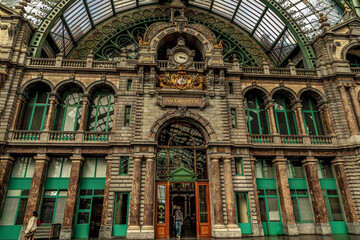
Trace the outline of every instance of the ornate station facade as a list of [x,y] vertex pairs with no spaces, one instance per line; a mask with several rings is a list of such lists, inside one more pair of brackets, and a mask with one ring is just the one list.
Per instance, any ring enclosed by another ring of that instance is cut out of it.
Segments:
[[[185,4],[178,0],[166,3],[154,1],[134,1],[134,7],[122,0],[102,1],[101,7],[94,1],[76,1],[64,0],[58,2],[35,29],[26,16],[27,2],[20,2],[11,7],[0,4],[0,62],[1,66],[0,105],[0,239],[21,239],[33,211],[38,211],[41,224],[36,233],[36,237],[67,239],[97,237],[104,239],[123,237],[130,239],[168,238],[174,236],[173,213],[178,205],[184,213],[183,236],[195,237],[238,238],[243,236],[360,234],[360,106],[359,102],[360,82],[360,19],[356,16],[357,7],[341,9],[340,20],[335,23],[331,14],[317,14],[316,23],[320,28],[312,38],[277,1],[233,1],[235,12],[231,19],[219,10],[220,1],[210,1],[208,11],[205,6],[207,1],[189,1]],[[251,4],[256,4],[257,19],[241,20],[251,8]],[[245,27],[247,21],[255,21],[250,30]],[[276,23],[285,27],[278,31]],[[107,5],[111,15],[105,15]],[[339,8],[333,5],[329,11]]]

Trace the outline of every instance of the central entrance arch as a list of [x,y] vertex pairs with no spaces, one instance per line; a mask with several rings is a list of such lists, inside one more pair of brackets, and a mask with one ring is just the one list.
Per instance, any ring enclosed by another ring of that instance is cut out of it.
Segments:
[[174,236],[174,222],[173,217],[176,207],[180,205],[184,215],[184,223],[182,231],[186,236],[199,237],[211,236],[209,189],[206,147],[206,141],[204,136],[200,130],[192,124],[181,122],[176,122],[168,125],[161,131],[158,137],[158,146],[156,159],[156,198],[155,221],[155,234],[157,238],[171,237]]

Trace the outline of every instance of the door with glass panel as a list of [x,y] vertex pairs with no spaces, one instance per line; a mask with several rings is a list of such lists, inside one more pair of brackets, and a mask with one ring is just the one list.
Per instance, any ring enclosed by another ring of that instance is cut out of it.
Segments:
[[43,225],[60,224],[62,224],[63,220],[67,191],[66,189],[61,190],[57,190],[55,189],[53,190],[45,190],[45,191],[42,203],[42,207],[40,213],[40,220]]
[[333,234],[347,234],[347,230],[343,212],[341,204],[339,195],[338,194],[336,182],[330,160],[325,159],[321,160],[320,158],[317,165],[318,171],[318,175],[320,180],[320,184],[322,189],[324,201],[325,201],[325,205],[330,226]]
[[261,220],[265,235],[279,235],[283,234],[283,231],[281,219],[280,210],[277,193],[276,190],[272,189],[268,189],[264,190],[258,190],[260,210],[261,216]]
[[156,222],[155,223],[155,236],[158,238],[166,238],[170,236],[170,218],[169,211],[170,213],[169,200],[169,183],[167,182],[157,182],[156,187],[156,197],[155,218]]
[[197,233],[197,237],[206,237],[211,236],[210,209],[209,202],[209,183],[207,182],[199,182],[195,183],[195,190],[196,212]]
[[112,236],[126,236],[128,224],[129,204],[129,193],[118,193],[116,194],[115,203],[114,213],[113,232]]
[[246,193],[235,193],[236,207],[237,214],[237,218],[238,224],[241,230],[242,234],[252,234],[251,222],[250,217],[249,207],[248,194]]

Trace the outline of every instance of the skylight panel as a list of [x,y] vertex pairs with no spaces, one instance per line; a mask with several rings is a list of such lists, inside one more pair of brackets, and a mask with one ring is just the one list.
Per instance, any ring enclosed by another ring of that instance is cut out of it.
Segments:
[[65,55],[70,52],[73,46],[73,42],[71,40],[70,36],[60,18],[59,18],[52,28],[50,33],[53,38],[55,41],[58,47]]
[[91,24],[84,4],[82,0],[79,0],[74,3],[65,11],[64,16],[67,23],[73,36],[76,41],[80,39],[85,33],[91,29]]
[[189,4],[199,7],[209,10],[210,10],[211,2],[213,1],[209,0],[189,0]]
[[290,30],[286,30],[282,36],[279,40],[275,45],[270,54],[270,55],[274,61],[275,62],[278,64],[290,54],[292,50],[296,47],[297,43],[295,38],[294,37],[291,33]]
[[215,0],[213,6],[213,12],[223,16],[227,18],[231,18],[233,15],[235,11],[238,1],[228,0]]
[[158,3],[160,1],[158,0],[139,0],[139,4],[140,6],[150,4]]
[[136,6],[136,1],[134,0],[113,0],[115,8],[115,11],[118,12],[124,11],[129,9],[137,7]]
[[262,14],[265,9],[265,5],[258,1],[257,0],[253,1],[245,0],[247,1],[242,1],[236,14],[234,20],[234,22],[238,24],[243,27],[250,32],[253,30],[258,20],[261,16]]
[[110,0],[86,0],[92,18],[94,22],[94,24],[96,24],[105,19],[109,17],[113,14]]
[[278,37],[285,27],[284,23],[275,15],[275,13],[268,9],[266,13],[261,21],[254,34],[255,36],[259,41],[265,48],[269,48]]

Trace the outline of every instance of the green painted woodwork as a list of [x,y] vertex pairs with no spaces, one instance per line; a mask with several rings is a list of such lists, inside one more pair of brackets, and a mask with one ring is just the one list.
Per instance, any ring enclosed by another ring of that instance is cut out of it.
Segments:
[[[281,95],[277,96],[275,96],[274,112],[278,133],[288,135],[298,135],[298,131],[295,116],[293,110],[291,110],[289,100],[285,97]],[[280,116],[284,116],[282,117],[280,119]]]
[[123,221],[122,224],[116,224],[116,217],[117,207],[120,207],[116,204],[114,204],[114,216],[113,221],[112,236],[126,236],[128,225],[129,206],[129,193],[116,193],[116,200],[120,194],[122,197],[127,198],[126,214],[124,215],[126,216],[124,220],[121,220],[126,222],[124,223]]
[[168,181],[171,182],[196,182],[197,178],[197,174],[196,174],[192,171],[184,167],[183,163],[180,164],[182,165],[178,168],[170,172],[170,173],[168,176]]
[[305,127],[306,131],[309,135],[324,135],[324,131],[321,116],[320,118],[320,113],[316,105],[316,101],[312,98],[310,97],[308,98],[303,98],[301,99],[303,103],[302,111],[304,122]]
[[131,157],[127,156],[121,156],[120,158],[119,175],[128,175],[129,165],[129,158]]
[[[248,194],[246,193],[236,192],[235,195],[236,207],[238,226],[240,227],[242,235],[243,234],[252,234],[251,221],[251,217],[249,203]],[[239,211],[240,206],[238,206],[240,197],[242,197],[246,199],[247,215],[248,217],[245,221],[240,219],[239,213],[241,212],[241,210]]]
[[[260,96],[254,94],[250,94],[246,96],[246,112],[248,125],[249,133],[252,134],[269,134],[269,124],[267,112],[264,106],[263,101]],[[251,122],[252,120],[257,122],[253,124],[256,126],[252,126]]]
[[[37,89],[35,92],[30,95],[30,99],[25,108],[25,111],[22,124],[22,129],[25,130],[41,130],[45,127],[49,105],[49,93],[44,89]],[[37,138],[41,136],[36,134]]]
[[[81,89],[71,89],[62,94],[61,103],[57,106],[55,114],[53,126],[53,130],[64,131],[77,131],[80,124],[82,109],[81,99],[82,97]],[[71,138],[67,140],[72,140]]]
[[113,122],[114,106],[114,98],[113,94],[110,90],[106,89],[101,89],[93,94],[87,114],[87,118],[86,129],[87,131],[110,132],[112,129]]

